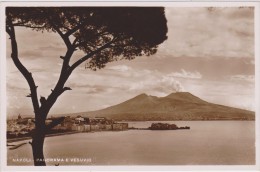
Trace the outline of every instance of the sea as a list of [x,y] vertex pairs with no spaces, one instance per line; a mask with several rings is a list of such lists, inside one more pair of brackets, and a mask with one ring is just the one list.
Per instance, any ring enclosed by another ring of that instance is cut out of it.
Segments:
[[[84,165],[88,166],[103,165],[195,165],[255,165],[255,121],[168,121],[163,123],[168,123],[175,124],[179,127],[184,126],[189,126],[190,130],[138,130],[116,131],[108,131],[85,133],[81,133],[49,137],[45,138],[44,150],[46,165]],[[15,142],[10,144],[28,143],[14,150],[7,150],[7,166],[29,166],[33,165],[32,150],[28,140]],[[146,128],[156,121],[147,121],[145,122],[129,122],[129,127]]]

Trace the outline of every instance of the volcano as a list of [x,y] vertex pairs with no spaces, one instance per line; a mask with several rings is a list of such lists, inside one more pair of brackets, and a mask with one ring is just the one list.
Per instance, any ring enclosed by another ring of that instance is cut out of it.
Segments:
[[205,101],[194,95],[188,92],[176,92],[164,97],[150,96],[146,94],[141,94],[133,98],[119,104],[100,110],[82,113],[79,114],[88,117],[104,117],[117,120],[145,121],[150,120],[156,121],[157,120],[161,121],[166,120],[255,120],[255,112],[242,109],[220,105],[212,103]]

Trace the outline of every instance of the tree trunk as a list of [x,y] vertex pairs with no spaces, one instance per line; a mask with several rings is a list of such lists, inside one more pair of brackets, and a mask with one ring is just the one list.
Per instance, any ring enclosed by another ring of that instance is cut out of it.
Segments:
[[35,126],[35,132],[33,133],[32,140],[32,144],[31,142],[32,147],[34,163],[35,166],[46,166],[46,165],[43,152],[43,148],[45,136],[45,121],[39,125],[39,124]]

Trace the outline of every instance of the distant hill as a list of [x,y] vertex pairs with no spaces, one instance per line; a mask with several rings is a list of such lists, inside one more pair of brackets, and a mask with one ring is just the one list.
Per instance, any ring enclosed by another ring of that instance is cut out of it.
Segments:
[[82,115],[88,117],[105,117],[117,120],[132,120],[136,121],[153,120],[254,120],[255,118],[254,112],[246,110],[231,107],[210,103],[199,98],[195,96],[188,92],[176,92],[178,93],[173,93],[165,97],[147,96],[149,95],[143,94],[139,95],[131,99],[116,105],[100,110],[94,111],[75,114],[73,115]]

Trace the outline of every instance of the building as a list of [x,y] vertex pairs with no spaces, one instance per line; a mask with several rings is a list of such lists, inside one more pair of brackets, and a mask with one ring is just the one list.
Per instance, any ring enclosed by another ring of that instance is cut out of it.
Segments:
[[[78,115],[77,117],[73,118],[69,117],[71,116],[66,116],[62,122],[51,129],[56,130],[51,132],[62,132],[73,131],[83,132],[104,131],[118,131],[127,130],[128,128],[128,123],[116,123],[112,120],[104,118],[106,117],[101,117],[89,118]],[[33,118],[24,118],[19,114],[17,118],[17,119],[7,121],[7,132],[8,138],[20,137],[21,136],[30,135],[32,130],[35,128],[35,119]],[[46,119],[45,124],[46,122],[47,125],[51,123],[56,119],[51,117],[51,118]]]
[[75,122],[80,123],[85,121],[85,117],[84,119],[81,115],[79,115],[75,118]]
[[121,130],[127,130],[128,128],[128,123],[116,123],[112,124],[112,130],[120,131]]

